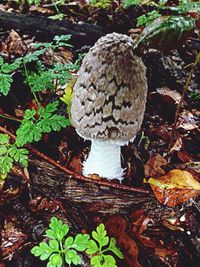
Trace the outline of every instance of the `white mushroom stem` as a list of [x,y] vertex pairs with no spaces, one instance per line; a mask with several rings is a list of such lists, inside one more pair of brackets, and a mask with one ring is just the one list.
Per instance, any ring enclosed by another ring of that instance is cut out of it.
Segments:
[[102,141],[92,140],[91,149],[89,155],[87,159],[83,164],[83,176],[87,176],[91,174],[97,174],[101,177],[104,177],[111,180],[113,179],[117,179],[121,181],[123,178],[123,170],[121,167],[121,146],[116,144],[111,144],[107,142]]

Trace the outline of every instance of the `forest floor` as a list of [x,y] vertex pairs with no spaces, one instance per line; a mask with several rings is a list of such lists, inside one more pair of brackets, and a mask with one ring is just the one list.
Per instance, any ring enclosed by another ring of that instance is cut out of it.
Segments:
[[[21,146],[30,153],[28,166],[22,167],[27,156],[25,151],[20,151],[23,161],[15,158],[7,162],[1,158],[6,155],[2,148],[16,143],[19,127],[27,109],[36,111],[33,116],[37,121],[39,108],[58,101],[54,111],[57,116],[66,117],[74,81],[82,58],[99,37],[114,31],[130,35],[138,32],[134,30],[136,19],[150,8],[138,6],[129,9],[117,8],[117,3],[110,9],[88,6],[83,0],[59,6],[60,16],[64,16],[61,21],[49,22],[47,17],[56,15],[55,7],[50,5],[51,1],[45,1],[40,5],[18,4],[14,1],[3,1],[0,5],[1,18],[0,33],[0,59],[1,73],[5,78],[4,83],[0,80],[0,160],[3,167],[0,167],[0,230],[1,236],[0,249],[0,267],[9,266],[46,266],[46,262],[42,262],[30,253],[31,248],[44,239],[44,232],[53,216],[68,224],[73,235],[80,233],[91,233],[99,223],[104,223],[109,236],[115,237],[124,257],[123,261],[116,258],[117,266],[127,267],[132,266],[159,266],[199,267],[200,257],[200,113],[200,63],[195,61],[200,51],[199,29],[197,29],[177,48],[163,52],[158,49],[147,49],[142,52],[141,56],[147,69],[148,91],[146,109],[142,126],[134,142],[122,148],[122,166],[125,170],[125,177],[121,184],[98,177],[87,178],[82,175],[82,163],[89,153],[90,143],[79,137],[67,118],[62,125],[50,126],[57,131],[47,131],[37,137],[27,137],[27,142]],[[72,34],[71,39],[67,43],[61,39],[56,43],[55,34],[60,28],[60,34]],[[89,257],[82,255],[82,266],[91,266]],[[42,24],[33,24],[32,29],[29,22],[38,20]],[[19,57],[21,61],[17,67],[12,65]],[[44,43],[37,49],[33,46],[39,42]],[[60,99],[64,93],[66,98],[64,102]],[[80,36],[84,30],[86,38]],[[187,91],[183,96],[184,87]],[[4,175],[6,169],[11,169]],[[47,28],[42,29],[44,23]],[[10,137],[5,140],[5,135]]]

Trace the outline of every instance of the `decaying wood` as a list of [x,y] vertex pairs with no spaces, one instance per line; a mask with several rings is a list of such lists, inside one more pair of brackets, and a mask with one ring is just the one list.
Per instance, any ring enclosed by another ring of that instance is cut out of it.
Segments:
[[102,29],[98,26],[87,24],[86,23],[82,24],[71,23],[66,20],[58,21],[60,20],[53,20],[48,18],[30,15],[26,15],[13,13],[2,11],[0,11],[0,28],[5,30],[9,30],[13,29],[18,30],[24,34],[26,33],[31,36],[36,36],[39,40],[44,41],[51,40],[54,36],[59,35],[71,34],[72,36],[71,42],[77,49],[85,45],[92,45],[104,34]]
[[[136,192],[131,192],[115,188],[111,188],[107,186],[101,186],[95,183],[86,181],[80,181],[70,177],[47,162],[36,159],[32,159],[30,162],[29,172],[30,170],[30,177],[33,183],[33,187],[46,196],[47,196],[62,200],[72,208],[74,203],[74,207],[81,205],[82,209],[88,214],[99,214],[103,215],[120,214],[126,215],[136,210],[142,209],[146,215],[150,216],[161,225],[164,220],[176,217],[178,218],[189,213],[193,214],[193,218],[194,224],[188,225],[183,222],[182,228],[186,231],[182,234],[191,233],[188,237],[196,253],[200,255],[200,244],[199,240],[200,236],[200,230],[198,217],[199,215],[197,209],[196,210],[191,202],[186,203],[182,205],[171,208],[161,204],[158,202],[153,194],[148,194]],[[195,200],[197,206],[200,206],[200,197]]]
[[[143,208],[146,213],[156,217],[155,219],[159,221],[162,218],[169,216],[170,213],[174,213],[178,216],[182,214],[185,209],[190,209],[192,203],[185,203],[180,211],[180,205],[173,208],[163,205],[158,202],[153,194],[148,194],[123,190],[116,188],[111,188],[107,186],[95,184],[93,181],[81,181],[72,178],[63,172],[59,170],[47,162],[36,159],[31,159],[29,167],[30,177],[33,183],[33,187],[47,196],[85,205],[86,209],[91,212],[98,212],[104,214],[113,214],[120,213],[125,214],[136,209]],[[197,206],[200,204],[200,199],[196,199]]]

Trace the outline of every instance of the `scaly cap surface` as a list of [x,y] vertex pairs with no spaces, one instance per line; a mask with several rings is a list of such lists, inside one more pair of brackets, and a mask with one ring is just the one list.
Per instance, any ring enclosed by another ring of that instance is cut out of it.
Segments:
[[74,87],[74,97],[72,103],[72,118],[73,124],[80,136],[86,139],[109,140],[114,143],[124,144],[134,139],[142,123],[145,108],[147,89],[147,84],[145,72],[145,67],[141,59],[137,56],[133,54],[133,42],[131,38],[123,34],[111,33],[99,39],[84,58],[83,62],[78,74],[78,78]]

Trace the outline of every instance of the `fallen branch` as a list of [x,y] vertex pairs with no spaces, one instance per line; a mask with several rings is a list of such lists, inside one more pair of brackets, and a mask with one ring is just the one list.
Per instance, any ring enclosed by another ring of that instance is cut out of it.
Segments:
[[71,42],[74,47],[79,48],[85,45],[93,45],[104,33],[101,27],[84,23],[80,24],[72,23],[66,20],[58,21],[60,20],[53,20],[48,18],[30,15],[26,15],[7,12],[0,10],[0,28],[5,30],[9,30],[13,29],[18,30],[24,34],[27,34],[31,36],[35,36],[41,41],[52,40],[54,36],[59,35],[63,35],[70,34],[72,35]]
[[[128,191],[140,193],[147,194],[150,192],[141,188],[132,187],[118,184],[100,180],[93,180],[89,178],[85,177],[74,172],[61,165],[57,162],[51,158],[44,154],[40,152],[36,149],[30,146],[31,145],[26,145],[26,149],[27,147],[29,149],[31,153],[48,162],[61,170],[69,176],[69,178],[71,178],[79,180],[83,182],[91,182],[100,186],[105,186],[116,189]],[[6,129],[4,127],[0,126],[0,131],[6,134],[8,134],[14,141],[16,138],[16,137]]]

